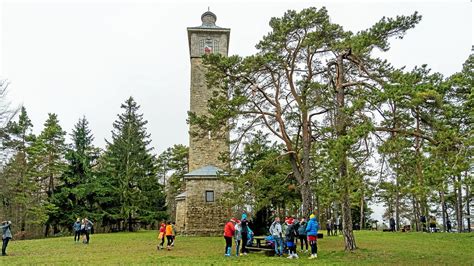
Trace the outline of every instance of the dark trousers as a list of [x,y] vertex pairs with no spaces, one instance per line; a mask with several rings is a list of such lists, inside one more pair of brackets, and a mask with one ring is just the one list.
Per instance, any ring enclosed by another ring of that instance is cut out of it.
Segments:
[[311,254],[317,254],[317,241],[310,241],[311,250]]
[[232,237],[228,237],[224,236],[226,244],[225,250],[225,254],[227,254],[228,250],[230,250],[232,246]]
[[247,237],[247,233],[242,233],[242,244],[241,253],[248,253],[247,247],[246,249],[248,239]]
[[81,233],[80,230],[78,230],[74,232],[74,241],[78,241],[79,242],[80,241],[80,237]]
[[162,239],[160,240],[162,240],[160,244],[160,245],[162,248],[165,240],[165,236],[163,235]]
[[6,254],[7,245],[8,245],[10,238],[8,237],[3,239],[2,250],[2,256],[5,256]]
[[303,244],[305,244],[305,249],[308,250],[308,243],[307,236],[305,235],[299,235],[300,244],[301,248],[302,251],[303,249]]
[[89,234],[90,236],[90,230],[85,230],[86,239],[86,243],[88,244],[90,239]]
[[167,246],[170,247],[173,241],[173,236],[172,235],[168,235],[166,236],[167,240]]

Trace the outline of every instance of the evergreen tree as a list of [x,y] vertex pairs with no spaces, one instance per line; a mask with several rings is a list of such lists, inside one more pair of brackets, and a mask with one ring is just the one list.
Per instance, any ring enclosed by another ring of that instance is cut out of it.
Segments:
[[118,119],[113,124],[114,130],[112,130],[112,140],[107,142],[107,147],[105,157],[107,165],[106,172],[110,179],[112,184],[120,191],[116,201],[119,205],[120,211],[114,214],[122,221],[126,221],[129,231],[133,231],[133,225],[138,222],[151,223],[161,217],[164,203],[164,194],[161,186],[157,180],[156,158],[151,153],[149,135],[146,131],[145,125],[148,123],[139,112],[139,107],[131,96],[121,107],[124,113],[118,115]]
[[93,168],[99,154],[99,150],[92,145],[93,136],[88,126],[88,122],[84,116],[76,124],[71,134],[72,144],[68,149],[65,157],[67,161],[67,166],[63,175],[59,178],[62,184],[57,187],[54,196],[54,203],[60,210],[53,219],[59,224],[71,230],[71,225],[77,217],[88,217],[98,221],[101,218],[99,210],[94,198],[94,194],[96,190],[100,189],[100,184],[95,183],[95,172]]
[[54,226],[54,234],[58,233],[59,229],[54,218],[59,209],[53,203],[53,198],[55,189],[60,183],[60,178],[66,168],[65,157],[66,150],[65,137],[65,133],[59,124],[56,114],[49,113],[43,130],[30,148],[31,156],[31,162],[30,175],[38,185],[39,189],[36,200],[42,203],[41,207],[38,209],[38,213],[43,213],[47,215],[45,231],[44,235],[48,236],[50,229],[50,225]]

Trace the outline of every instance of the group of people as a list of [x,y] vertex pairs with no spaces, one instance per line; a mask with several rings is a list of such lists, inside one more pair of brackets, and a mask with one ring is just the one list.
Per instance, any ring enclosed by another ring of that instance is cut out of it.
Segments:
[[[314,214],[311,214],[307,223],[305,218],[297,219],[290,217],[286,217],[284,222],[282,225],[279,217],[275,217],[275,218],[269,229],[270,234],[266,239],[274,246],[275,256],[283,256],[283,253],[287,253],[289,259],[298,258],[297,249],[297,241],[300,240],[301,251],[308,252],[308,241],[311,248],[310,260],[311,259],[317,258],[317,237],[319,228],[319,224]],[[225,250],[225,256],[231,257],[232,243],[232,239],[234,239],[236,246],[235,256],[239,256],[239,250],[241,243],[240,256],[247,255],[248,251],[247,247],[248,241],[253,234],[251,229],[250,229],[246,214],[244,213],[241,220],[233,218],[225,224],[224,231],[224,238],[226,243]]]
[[339,230],[342,235],[342,225],[340,217],[336,218],[338,219],[328,219],[326,225],[327,232],[327,236],[337,236],[338,230]]
[[174,245],[176,234],[176,230],[175,223],[173,222],[168,221],[166,225],[163,221],[161,224],[159,230],[158,239],[162,241],[161,242],[157,247],[157,251],[158,250],[164,249],[164,245],[165,237],[167,240],[167,251],[171,250]]
[[[243,213],[240,221],[239,219],[233,218],[225,225],[224,230],[224,236],[226,244],[225,249],[225,256],[231,257],[232,243],[233,237],[236,244],[236,256],[243,255],[247,255],[248,251],[247,247],[249,243],[249,239],[250,239],[253,233],[249,226],[249,223],[247,219],[247,214]],[[240,253],[238,252],[240,248]]]
[[300,242],[301,251],[304,251],[303,247],[306,247],[305,253],[308,251],[308,242],[311,249],[311,254],[309,259],[313,259],[317,258],[317,240],[319,225],[315,215],[311,214],[307,223],[305,218],[297,219],[290,217],[285,218],[285,222],[281,226],[279,217],[276,217],[270,228],[270,234],[274,241],[275,255],[278,256],[283,256],[284,251],[288,251],[288,259],[298,258],[297,251],[297,240],[301,241]]
[[82,240],[84,244],[89,244],[90,236],[93,227],[93,223],[86,217],[81,220],[79,217],[73,225],[74,237],[74,241],[75,243],[79,243],[82,235]]

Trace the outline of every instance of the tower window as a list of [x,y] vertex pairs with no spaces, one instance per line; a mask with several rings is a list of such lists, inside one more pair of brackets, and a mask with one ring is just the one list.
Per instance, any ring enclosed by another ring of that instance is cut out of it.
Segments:
[[209,190],[205,192],[205,196],[206,202],[214,202],[214,191],[211,191]]

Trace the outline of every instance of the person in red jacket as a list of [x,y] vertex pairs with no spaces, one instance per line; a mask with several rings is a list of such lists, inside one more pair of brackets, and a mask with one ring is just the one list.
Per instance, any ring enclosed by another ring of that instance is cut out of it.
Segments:
[[226,242],[225,255],[225,256],[229,257],[231,256],[232,240],[233,235],[234,237],[235,230],[235,226],[236,220],[237,219],[233,218],[228,222],[227,222],[224,228],[224,237]]

